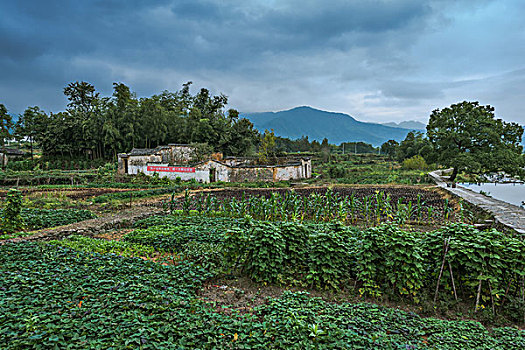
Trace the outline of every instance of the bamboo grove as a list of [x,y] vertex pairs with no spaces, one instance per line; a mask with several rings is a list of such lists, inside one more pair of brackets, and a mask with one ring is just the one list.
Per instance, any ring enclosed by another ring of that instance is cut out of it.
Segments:
[[169,143],[205,143],[214,149],[228,155],[242,155],[253,150],[259,140],[259,133],[247,119],[239,118],[238,112],[233,109],[225,110],[228,100],[224,94],[212,95],[209,90],[202,88],[195,96],[190,93],[191,82],[184,84],[181,90],[175,92],[165,91],[155,96],[138,98],[124,83],[113,83],[114,90],[111,97],[101,97],[93,85],[86,82],[72,82],[63,91],[69,102],[66,111],[47,114],[38,107],[28,107],[20,117],[14,131],[21,137],[26,137],[31,144],[38,143],[44,156],[81,157],[93,159],[104,158],[115,158],[118,152],[127,152],[133,148],[150,148]]

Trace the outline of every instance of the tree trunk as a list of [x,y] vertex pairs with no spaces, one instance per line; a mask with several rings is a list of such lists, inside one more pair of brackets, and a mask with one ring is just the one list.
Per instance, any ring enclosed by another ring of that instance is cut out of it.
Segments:
[[455,180],[458,173],[458,169],[459,168],[455,167],[453,169],[452,175],[451,175],[449,180],[453,183]]

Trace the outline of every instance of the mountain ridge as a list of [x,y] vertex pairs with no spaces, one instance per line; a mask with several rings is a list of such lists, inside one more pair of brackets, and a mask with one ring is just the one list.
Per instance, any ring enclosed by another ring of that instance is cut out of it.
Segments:
[[320,142],[326,137],[331,144],[339,144],[343,142],[361,141],[377,146],[391,139],[401,142],[412,129],[408,129],[375,123],[358,121],[350,115],[343,113],[325,111],[306,106],[300,106],[288,110],[273,112],[241,113],[240,115],[250,120],[259,131],[263,132],[267,130],[273,129],[276,135],[293,139],[297,139],[307,135],[310,141],[315,140]]

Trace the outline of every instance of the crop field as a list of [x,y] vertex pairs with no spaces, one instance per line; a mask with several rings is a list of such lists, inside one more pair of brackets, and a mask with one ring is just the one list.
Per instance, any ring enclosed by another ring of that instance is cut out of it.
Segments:
[[[75,236],[59,241],[0,245],[0,349],[41,348],[98,349],[179,349],[184,348],[255,349],[259,348],[332,349],[415,349],[428,348],[451,349],[517,349],[525,347],[525,332],[516,327],[523,326],[524,309],[523,290],[525,247],[521,239],[493,231],[479,231],[466,224],[451,224],[430,232],[405,231],[393,224],[362,228],[331,222],[269,221],[250,218],[212,217],[193,212],[189,215],[179,212],[168,216],[154,216],[136,223],[134,230],[115,236],[113,240]],[[206,283],[228,276],[243,276],[263,285],[279,285],[285,290],[281,295],[268,297],[257,303],[242,298],[244,289]],[[455,320],[422,317],[415,313],[369,303],[363,300],[389,300],[417,307],[431,303],[435,297],[435,308],[446,308],[467,313]],[[353,296],[356,300],[335,302],[310,295],[305,290],[318,292],[335,291]],[[501,327],[487,328],[477,321],[461,320],[469,317],[500,319]],[[219,296],[231,293],[231,298],[241,300],[228,305]],[[205,286],[216,289],[216,294],[203,293]]]
[[[24,231],[16,232],[4,232],[2,227],[0,229],[0,240],[32,234],[30,231],[70,224],[98,217],[95,214],[88,210],[68,209],[43,209],[25,208],[21,210],[21,216]],[[3,215],[3,210],[0,209],[0,219]]]
[[287,189],[235,189],[208,191],[191,195],[187,193],[170,203],[171,209],[195,210],[201,213],[219,212],[231,216],[241,217],[247,214],[257,219],[268,220],[314,221],[318,222],[341,221],[347,224],[376,225],[386,222],[392,222],[402,225],[408,224],[434,226],[453,221],[466,219],[467,214],[460,205],[456,211],[453,204],[436,192],[418,187],[405,186],[401,187],[385,186],[381,187],[366,187],[307,188]]

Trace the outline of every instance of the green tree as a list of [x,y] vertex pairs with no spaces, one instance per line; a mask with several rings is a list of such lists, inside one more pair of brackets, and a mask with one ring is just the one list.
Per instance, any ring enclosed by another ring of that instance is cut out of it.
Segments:
[[469,102],[465,101],[440,110],[436,109],[432,112],[427,129],[428,138],[433,146],[437,161],[443,165],[453,167],[453,172],[449,180],[454,181],[459,171],[465,171],[473,173],[502,170],[510,174],[516,174],[523,166],[523,159],[522,154],[523,148],[520,144],[523,133],[523,127],[515,123],[508,123],[494,117],[494,108],[489,105],[483,107],[477,102]]
[[11,135],[11,129],[13,125],[11,115],[8,114],[7,109],[3,104],[0,104],[0,139],[1,145],[0,145],[2,149],[4,148],[6,139],[9,139]]
[[382,144],[381,147],[380,152],[385,155],[387,155],[391,160],[395,157],[399,144],[397,141],[393,140],[388,140],[388,141]]
[[397,160],[401,162],[406,159],[411,158],[417,155],[421,156],[427,160],[431,160],[432,145],[422,132],[414,132],[410,131],[407,135],[405,139],[401,142],[397,148],[396,155]]
[[[258,131],[254,127],[254,125],[247,119],[243,118],[239,120],[232,120],[232,125],[228,132],[229,136],[229,141],[225,147],[225,153],[229,155],[246,155],[253,154],[255,145],[258,143],[260,135]],[[229,113],[229,118],[231,118],[231,113]]]
[[271,131],[265,130],[265,133],[261,137],[261,141],[259,147],[259,161],[263,164],[268,162],[270,158],[275,157],[276,147],[276,137],[274,133],[273,128]]
[[27,137],[30,143],[31,155],[31,159],[33,159],[33,148],[35,140],[36,139],[45,132],[45,124],[47,116],[39,107],[35,106],[33,107],[28,107],[20,117],[16,124],[15,128],[15,132],[19,138]]
[[67,106],[67,113],[64,117],[64,123],[67,128],[63,146],[71,156],[83,154],[91,154],[93,158],[97,158],[104,157],[104,135],[103,128],[105,115],[106,99],[102,99],[92,84],[83,81],[68,84],[63,91],[69,102]]

